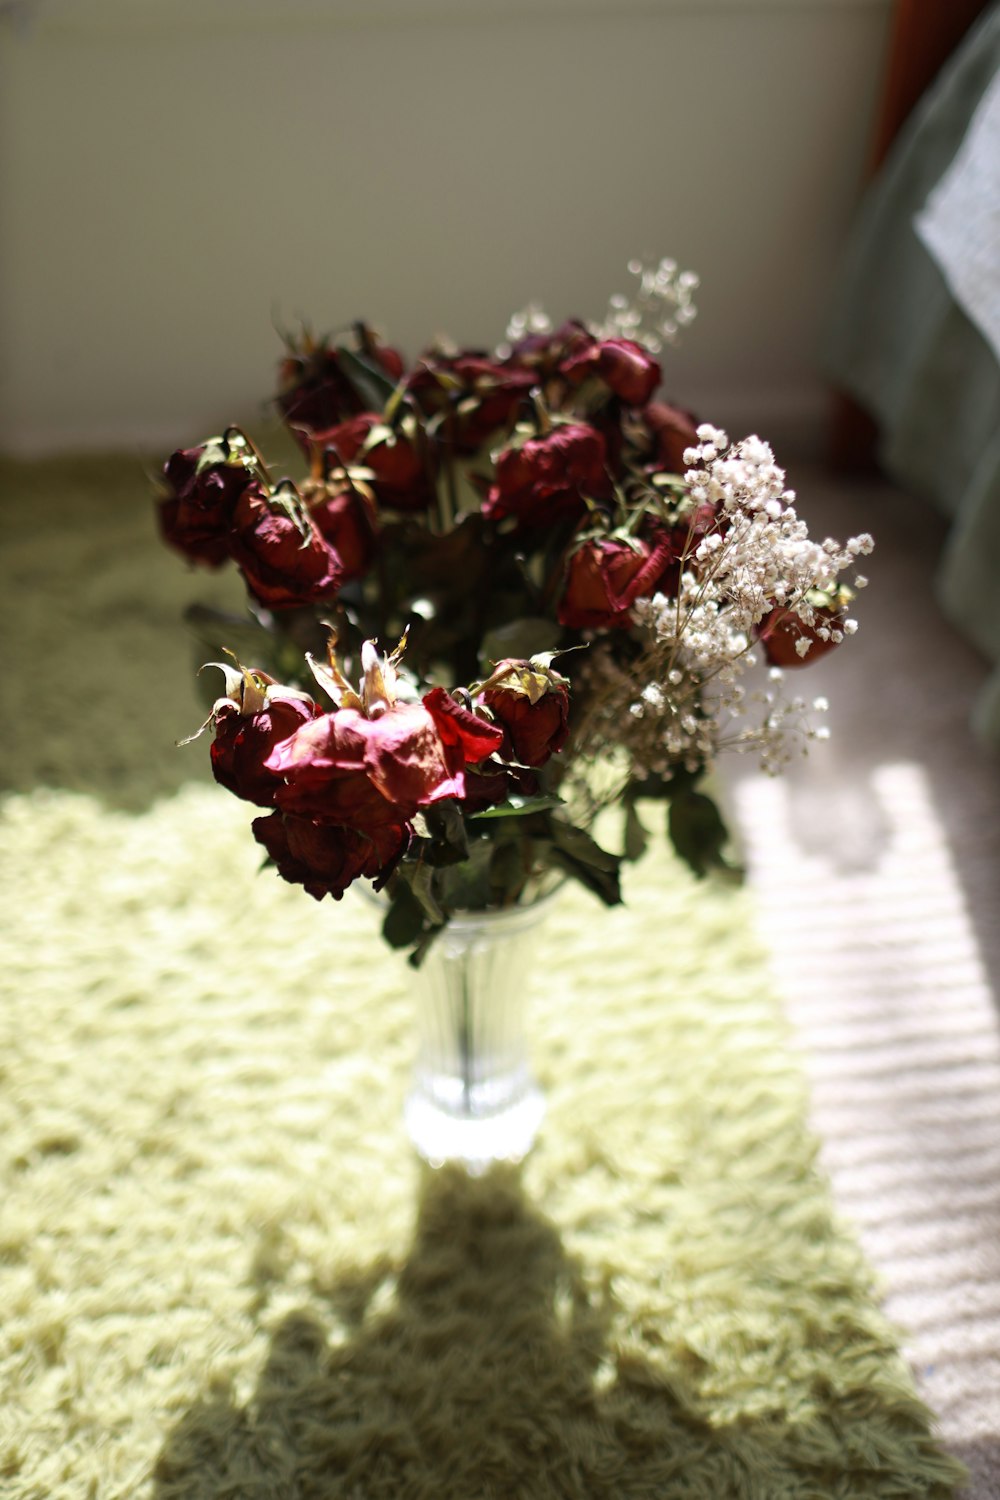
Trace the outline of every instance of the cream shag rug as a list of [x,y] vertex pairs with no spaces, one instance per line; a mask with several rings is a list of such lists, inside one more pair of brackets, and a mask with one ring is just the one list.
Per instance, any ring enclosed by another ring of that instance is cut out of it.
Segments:
[[139,465],[88,463],[6,467],[6,639],[22,643],[17,671],[7,670],[0,855],[7,894],[0,915],[0,1492],[11,1500],[449,1497],[675,1497],[679,1500],[819,1500],[951,1495],[960,1470],[938,1450],[853,1238],[835,1219],[805,1123],[804,1084],[749,921],[748,894],[692,884],[660,848],[629,876],[627,908],[606,914],[585,895],[568,892],[551,918],[537,972],[531,1016],[535,1061],[550,1103],[542,1138],[525,1167],[475,1180],[419,1168],[400,1125],[409,1049],[409,971],[378,944],[375,915],[361,900],[318,904],[259,867],[246,808],[207,780],[205,747],[172,748],[200,720],[179,613],[184,601],[216,592],[156,544]]

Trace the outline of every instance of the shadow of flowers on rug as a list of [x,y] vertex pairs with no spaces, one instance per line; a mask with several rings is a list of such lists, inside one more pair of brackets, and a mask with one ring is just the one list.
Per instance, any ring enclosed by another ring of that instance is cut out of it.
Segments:
[[[921,1412],[890,1387],[871,1391],[861,1424],[856,1400],[816,1382],[814,1412],[797,1420],[786,1414],[722,1424],[712,1421],[697,1390],[709,1369],[679,1331],[664,1328],[658,1361],[615,1351],[615,1300],[610,1286],[593,1293],[578,1261],[566,1251],[556,1229],[525,1195],[518,1172],[500,1168],[477,1180],[457,1172],[425,1173],[414,1241],[398,1268],[388,1260],[327,1285],[320,1279],[310,1304],[285,1315],[275,1329],[254,1394],[243,1404],[220,1392],[199,1401],[175,1426],[154,1468],[156,1500],[220,1500],[224,1497],[416,1496],[604,1497],[668,1495],[693,1499],[940,1495],[953,1472],[923,1438]],[[267,1302],[269,1275],[259,1268],[261,1306]]]
[[195,731],[207,712],[195,675],[207,652],[182,622],[185,607],[210,593],[239,615],[245,611],[244,590],[228,578],[206,587],[204,578],[164,549],[157,536],[151,496],[157,465],[150,459],[92,456],[29,462],[0,458],[4,544],[4,586],[0,594],[0,626],[6,638],[24,643],[19,668],[4,679],[7,729],[0,790],[26,791],[39,785],[98,794],[107,806],[137,812],[190,782],[211,781],[206,754],[178,751],[176,742]]

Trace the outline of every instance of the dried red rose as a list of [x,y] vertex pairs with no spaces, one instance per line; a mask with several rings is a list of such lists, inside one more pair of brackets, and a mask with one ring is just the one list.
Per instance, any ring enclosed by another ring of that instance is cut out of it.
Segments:
[[453,355],[430,351],[423,355],[408,378],[407,387],[425,417],[440,417],[444,441],[460,453],[474,453],[494,434],[514,421],[518,408],[537,382],[530,370],[497,361],[477,351],[462,351]]
[[534,773],[519,766],[504,765],[493,758],[475,770],[467,769],[465,774],[466,794],[461,803],[462,812],[472,816],[508,799],[513,794],[528,797],[538,795],[539,783]]
[[[821,638],[818,632],[822,628],[832,631],[842,628],[844,611],[825,607],[816,608],[814,624],[806,624],[792,611],[779,607],[767,614],[757,628],[757,636],[763,646],[766,659],[770,665],[785,668],[796,668],[809,665],[836,648],[840,641]],[[809,642],[808,649],[797,649],[801,643]]]
[[280,876],[290,883],[301,885],[318,901],[328,894],[339,900],[354,880],[360,877],[377,879],[386,875],[403,852],[409,839],[409,831],[404,824],[387,824],[369,832],[328,824],[321,825],[306,819],[273,812],[269,816],[253,819],[252,828],[255,839],[266,849]]
[[374,558],[377,544],[377,530],[373,512],[374,508],[360,491],[345,482],[342,487],[328,486],[311,493],[309,497],[309,513],[319,532],[334,551],[342,569],[341,584],[363,576],[368,570]]
[[496,481],[490,488],[482,509],[489,519],[497,520],[513,516],[526,525],[543,525],[561,517],[583,514],[586,499],[606,498],[612,488],[606,466],[607,452],[604,437],[591,426],[579,423],[565,423],[554,427],[550,432],[503,450],[495,463]]
[[[218,439],[206,444],[173,453],[164,466],[164,476],[170,492],[158,502],[158,518],[161,534],[166,542],[194,562],[211,567],[219,567],[229,556],[229,528],[234,507],[242,494],[250,490],[259,495],[264,493],[253,473],[239,457],[226,457],[226,449]],[[209,453],[218,453],[217,461],[205,461]]]
[[627,628],[631,623],[631,608],[637,599],[653,594],[672,558],[673,550],[669,537],[659,535],[654,542],[637,539],[630,542],[608,538],[590,539],[569,556],[563,594],[558,609],[559,623],[574,628]]
[[[279,390],[277,402],[287,424],[308,451],[310,434],[328,430],[350,416],[364,410],[365,404],[349,378],[339,351],[325,342],[317,344],[305,339],[301,348],[293,347],[279,366]],[[361,325],[358,330],[358,354],[395,382],[402,377],[404,364],[397,351],[377,341],[369,329]]]
[[381,414],[375,412],[363,411],[326,428],[314,430],[302,435],[308,448],[317,452],[324,461],[324,476],[336,468],[359,463],[358,455],[372,427],[382,420]]
[[512,367],[522,367],[533,372],[536,384],[543,384],[556,374],[561,364],[575,354],[588,350],[596,341],[582,323],[570,320],[551,331],[527,334],[515,342],[505,363]]
[[561,364],[560,371],[571,384],[578,385],[592,376],[601,380],[611,392],[627,405],[641,406],[648,402],[661,379],[661,367],[648,351],[639,344],[625,338],[613,338],[594,342],[590,347],[573,354]]
[[353,708],[341,708],[306,725],[272,752],[266,766],[287,781],[276,795],[277,806],[311,817],[371,830],[385,820],[406,821],[418,808],[446,798],[461,798],[465,793],[464,768],[496,750],[502,738],[498,730],[456,705],[451,710],[441,703],[442,688],[428,695],[429,704],[397,703],[373,719]]
[[250,591],[261,604],[278,611],[333,598],[342,582],[342,568],[336,553],[320,533],[314,521],[303,510],[297,496],[290,502],[290,509],[284,507],[278,498],[247,490],[238,502],[233,513],[230,554],[242,573]]
[[465,764],[477,764],[500,749],[503,738],[502,733],[491,723],[460,704],[439,685],[423,696],[423,705],[433,718],[442,742],[447,746],[460,748]]
[[[212,769],[216,780],[237,796],[259,806],[270,807],[275,806],[275,794],[281,784],[280,779],[266,767],[265,761],[275,747],[321,713],[316,703],[299,695],[287,697],[268,694],[259,707],[245,713],[232,698],[219,700],[213,711],[215,736],[210,752]],[[264,674],[255,674],[259,682]]]
[[357,467],[370,471],[364,480],[382,507],[407,512],[426,510],[434,500],[435,488],[418,444],[419,435],[412,423],[406,420],[395,426],[387,425],[380,414],[362,413],[326,431],[311,434],[308,441],[318,460],[315,468],[326,477],[336,474],[337,469]]
[[650,463],[659,470],[675,474],[683,474],[688,466],[683,457],[685,450],[698,444],[697,421],[691,413],[664,402],[650,402],[641,413],[641,418],[651,438]]
[[416,444],[404,430],[380,426],[372,428],[358,460],[373,473],[372,487],[380,504],[390,509],[409,512],[426,510],[434,501],[435,489],[426,465]]
[[549,668],[521,659],[504,659],[498,663],[483,688],[481,700],[504,731],[503,757],[531,767],[541,766],[564,746],[568,733],[569,696],[567,680]]

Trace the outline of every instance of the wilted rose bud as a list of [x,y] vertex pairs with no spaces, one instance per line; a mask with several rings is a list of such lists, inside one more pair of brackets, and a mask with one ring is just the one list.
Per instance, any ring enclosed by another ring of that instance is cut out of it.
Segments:
[[463,813],[472,816],[508,799],[513,793],[527,798],[537,795],[539,791],[538,779],[533,772],[522,767],[504,764],[497,760],[491,759],[476,770],[467,769],[465,774],[466,794],[460,805]]
[[333,470],[359,463],[358,455],[371,428],[382,420],[381,413],[362,411],[335,424],[328,428],[318,429],[302,434],[308,450],[320,460],[324,478]]
[[243,575],[250,592],[262,605],[278,611],[334,598],[343,576],[339,559],[302,506],[301,499],[291,486],[281,486],[271,495],[247,491],[238,502],[233,515],[230,553]]
[[370,482],[379,503],[387,508],[405,512],[424,511],[434,502],[435,488],[416,440],[416,434],[407,429],[412,425],[405,420],[397,428],[382,424],[373,425],[358,456],[360,464],[371,470],[374,477]]
[[501,756],[531,767],[541,766],[564,745],[568,734],[568,680],[544,663],[544,657],[532,660],[504,659],[498,663],[482,688],[480,699],[506,734]]
[[306,892],[319,901],[328,894],[338,901],[354,880],[361,877],[373,879],[386,875],[405,849],[411,833],[405,824],[386,824],[367,833],[334,824],[319,824],[306,819],[273,812],[269,816],[255,819],[251,826],[256,841],[264,847],[281,877],[290,883],[302,885]]
[[173,453],[166,463],[163,471],[168,491],[158,502],[158,525],[165,541],[192,561],[206,566],[217,567],[229,557],[229,529],[234,508],[239,498],[248,490],[263,494],[260,483],[238,452],[231,452],[223,439],[212,439],[208,443]]
[[597,377],[616,396],[627,405],[641,406],[648,402],[661,378],[660,366],[647,349],[628,339],[612,338],[595,342],[591,347],[571,355],[560,367],[561,373],[572,384],[577,385],[591,377]]
[[234,669],[215,663],[221,666],[229,683],[229,695],[216,701],[212,713],[215,735],[210,754],[213,773],[218,782],[237,796],[259,806],[273,807],[281,781],[264,763],[275,747],[321,713],[319,706],[306,695],[279,685],[265,673],[243,671],[241,681]]
[[843,628],[846,606],[816,606],[812,623],[806,623],[793,611],[779,606],[769,612],[758,625],[756,634],[763,647],[766,660],[770,665],[782,668],[796,668],[809,665],[836,648],[843,641]]
[[690,413],[664,402],[651,402],[638,414],[649,435],[650,444],[649,459],[651,466],[668,473],[683,474],[688,466],[683,457],[685,449],[695,446],[698,442],[696,418]]
[[496,481],[491,487],[482,508],[489,520],[514,516],[525,525],[545,525],[560,517],[583,514],[586,499],[604,499],[610,492],[611,484],[607,469],[607,452],[604,437],[591,426],[579,423],[562,423],[547,433],[506,448],[498,456],[495,467]]
[[426,510],[434,500],[435,489],[419,445],[419,436],[412,416],[390,426],[378,413],[362,413],[327,431],[313,434],[309,439],[310,448],[318,457],[316,468],[326,477],[338,478],[338,470],[357,468],[379,504],[385,508],[408,512]]
[[671,560],[672,548],[669,538],[662,536],[652,542],[640,539],[628,541],[605,538],[589,539],[569,555],[563,594],[558,609],[559,623],[574,628],[627,628],[631,623],[631,608],[637,599],[653,593]]
[[535,384],[535,378],[530,371],[505,364],[477,351],[461,351],[452,355],[432,350],[423,355],[408,378],[407,388],[425,417],[439,420],[441,439],[460,453],[474,453],[499,429],[509,426],[514,419],[518,408]]
[[308,489],[309,514],[320,533],[336,554],[342,570],[341,582],[345,583],[363,576],[371,566],[377,547],[377,529],[374,516],[374,506],[359,488],[353,488],[345,482],[342,486],[324,485]]
[[[279,388],[277,403],[286,423],[307,450],[310,434],[328,430],[352,415],[363,411],[366,403],[354,385],[339,349],[322,340],[317,342],[306,336],[299,344],[290,343],[288,353],[279,366]],[[365,325],[359,325],[355,332],[356,353],[396,383],[402,376],[404,367],[402,358],[397,351],[381,343]]]
[[556,329],[526,334],[514,343],[504,363],[511,367],[519,367],[531,371],[536,384],[543,385],[556,374],[561,364],[575,354],[589,350],[597,341],[582,323],[571,320],[565,322]]

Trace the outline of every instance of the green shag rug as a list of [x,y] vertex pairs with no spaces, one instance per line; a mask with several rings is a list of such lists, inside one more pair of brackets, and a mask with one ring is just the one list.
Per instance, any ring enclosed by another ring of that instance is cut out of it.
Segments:
[[202,719],[179,613],[187,600],[217,593],[154,540],[139,463],[4,466],[5,785],[0,840],[6,894],[0,913],[0,1493],[12,1500],[218,1500],[229,1497],[437,1500],[662,1497],[690,1500],[820,1500],[951,1496],[962,1471],[939,1451],[854,1239],[835,1219],[806,1124],[803,1077],[752,930],[748,894],[693,884],[659,848],[629,877],[627,908],[605,913],[584,894],[566,893],[552,916],[537,970],[531,1017],[535,1059],[550,1105],[542,1136],[527,1165],[474,1180],[417,1166],[400,1123],[408,1067],[409,971],[378,944],[375,913],[361,900],[317,904],[259,867],[247,809],[209,781],[206,745],[173,748]]

